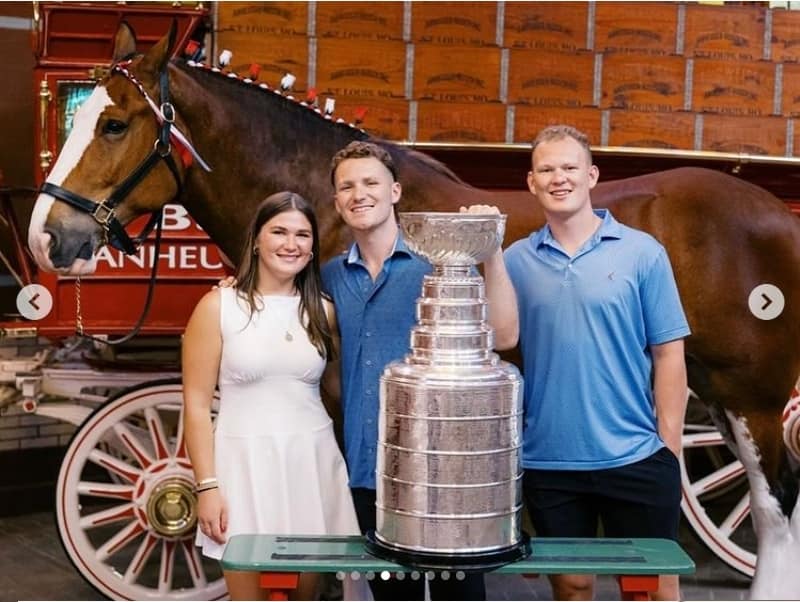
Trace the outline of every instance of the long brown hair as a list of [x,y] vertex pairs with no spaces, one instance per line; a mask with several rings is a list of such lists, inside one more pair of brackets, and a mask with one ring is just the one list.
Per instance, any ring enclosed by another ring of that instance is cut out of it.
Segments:
[[[298,210],[308,219],[312,229],[312,257],[305,267],[294,277],[294,285],[300,294],[299,313],[300,321],[304,325],[310,340],[322,357],[333,358],[333,341],[323,302],[319,261],[319,240],[317,220],[312,207],[303,197],[293,192],[283,191],[269,196],[260,203],[248,229],[246,239],[243,245],[236,275],[237,285],[237,295],[249,306],[251,318],[254,312],[262,308],[260,301],[256,297],[258,269],[258,259],[254,252],[257,237],[265,223],[280,213],[292,210]],[[308,317],[307,323],[303,319],[304,315]]]

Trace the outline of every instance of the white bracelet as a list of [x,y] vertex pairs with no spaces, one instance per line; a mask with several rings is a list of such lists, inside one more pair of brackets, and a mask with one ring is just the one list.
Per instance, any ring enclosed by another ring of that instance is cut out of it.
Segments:
[[205,486],[203,485],[216,484],[218,483],[218,481],[216,477],[209,477],[200,480],[196,482],[195,487],[196,489]]

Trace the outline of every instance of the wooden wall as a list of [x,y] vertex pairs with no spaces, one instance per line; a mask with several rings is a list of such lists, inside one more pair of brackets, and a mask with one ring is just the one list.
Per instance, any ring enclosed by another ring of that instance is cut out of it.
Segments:
[[800,127],[795,134],[794,118],[800,114],[800,12],[769,8],[765,3],[730,3],[723,5],[665,2],[500,2],[226,2],[216,4],[216,46],[233,51],[232,70],[245,74],[252,62],[263,64],[262,78],[275,85],[286,70],[297,76],[296,96],[313,87],[321,97],[335,96],[338,116],[351,121],[357,107],[368,107],[364,127],[373,134],[397,140],[455,142],[528,142],[538,129],[549,123],[570,121],[588,132],[596,145],[721,151],[783,156],[800,156]]

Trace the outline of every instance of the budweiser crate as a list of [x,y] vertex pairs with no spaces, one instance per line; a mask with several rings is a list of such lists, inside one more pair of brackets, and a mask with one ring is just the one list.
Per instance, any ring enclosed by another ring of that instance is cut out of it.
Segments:
[[576,107],[593,105],[594,71],[594,54],[587,52],[576,53],[565,60],[565,54],[553,52],[514,49],[509,52],[508,103],[521,103],[546,106]]
[[762,58],[763,53],[765,10],[762,6],[714,6],[687,4],[685,26],[685,52],[687,56],[740,60],[754,60]]
[[782,115],[794,117],[800,115],[800,64],[794,64],[788,63],[783,65],[782,94],[782,98],[781,111]]
[[800,61],[800,12],[793,10],[772,10],[772,19],[771,56],[773,61],[780,62],[793,62]]
[[704,115],[703,120],[702,149],[713,151],[762,155],[784,156],[786,149],[786,119],[782,117],[745,117],[721,115]]
[[403,40],[403,22],[404,6],[403,2],[391,1],[378,3],[372,2],[317,2],[316,7],[316,36],[323,38],[330,37],[352,39],[390,40]]
[[411,2],[412,18],[412,40],[416,43],[432,43],[455,46],[496,46],[497,2],[426,2]]
[[734,61],[707,59],[695,59],[693,73],[692,110],[702,112],[721,113],[730,115],[755,116],[768,115],[773,112],[775,76],[775,65],[765,61]]
[[639,56],[617,53],[603,56],[601,108],[618,108],[639,111],[667,112],[681,110],[684,104],[685,58],[680,56]]
[[601,113],[600,109],[592,107],[575,108],[557,107],[536,107],[519,105],[515,108],[514,129],[514,142],[523,143],[531,143],[539,131],[543,128],[550,125],[566,124],[571,125],[585,133],[589,138],[592,144],[601,144]]
[[595,50],[602,52],[638,53],[652,55],[667,55],[676,53],[676,39],[678,4],[671,2],[597,2],[596,6],[595,25]]
[[414,57],[414,79],[413,98],[451,102],[491,102],[500,100],[500,72],[501,52],[500,48],[462,48],[427,45],[416,45]]
[[417,113],[417,141],[484,143],[505,141],[505,126],[506,106],[500,103],[475,104],[471,103],[446,103],[431,101],[419,101]]
[[510,48],[523,48],[567,52],[586,49],[588,22],[588,2],[527,2],[505,1],[504,46]]
[[251,65],[255,63],[261,67],[258,79],[274,87],[279,86],[281,78],[287,73],[295,75],[297,79],[294,85],[294,90],[300,93],[308,89],[308,40],[304,37],[288,37],[234,32],[230,31],[218,33],[218,49],[229,49],[233,54],[229,69],[243,77],[249,73]]
[[308,5],[304,2],[217,2],[217,34],[228,32],[248,33],[253,35],[300,36],[306,35],[308,19]]
[[394,99],[351,97],[336,97],[336,108],[334,119],[341,117],[349,123],[353,123],[359,111],[366,109],[363,122],[359,126],[375,137],[391,140],[400,141],[407,140],[409,132],[409,104],[407,100]]
[[661,112],[643,113],[634,111],[618,110],[610,110],[608,146],[616,146],[690,150],[694,148],[694,126],[695,118],[694,114],[686,112]]
[[405,98],[405,67],[406,45],[399,41],[359,41],[357,44],[347,40],[327,38],[318,40],[317,53],[317,87],[320,92],[337,96],[366,97]]

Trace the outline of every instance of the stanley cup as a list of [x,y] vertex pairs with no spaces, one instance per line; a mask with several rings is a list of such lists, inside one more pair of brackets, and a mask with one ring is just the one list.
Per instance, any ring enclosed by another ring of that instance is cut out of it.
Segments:
[[381,378],[379,441],[377,464],[376,531],[368,536],[368,547],[374,554],[408,565],[430,568],[488,569],[526,556],[528,549],[520,530],[522,502],[520,456],[522,421],[521,378],[516,366],[500,360],[494,350],[494,330],[488,325],[484,283],[474,266],[494,254],[502,242],[506,216],[496,214],[402,213],[399,221],[409,248],[431,261],[433,273],[425,277],[416,310],[417,322],[410,334],[411,354],[386,366]]

